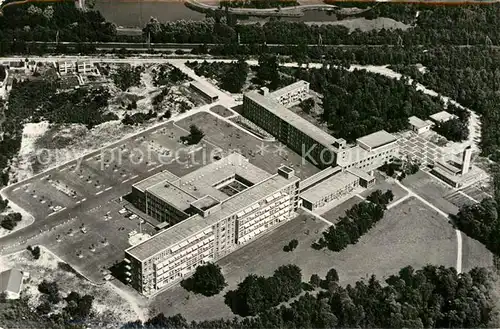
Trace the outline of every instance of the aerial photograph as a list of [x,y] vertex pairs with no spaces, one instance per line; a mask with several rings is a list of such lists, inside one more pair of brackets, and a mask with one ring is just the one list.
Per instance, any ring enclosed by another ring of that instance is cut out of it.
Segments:
[[0,329],[290,329],[345,328],[500,328],[500,5],[500,1],[418,0],[0,0]]

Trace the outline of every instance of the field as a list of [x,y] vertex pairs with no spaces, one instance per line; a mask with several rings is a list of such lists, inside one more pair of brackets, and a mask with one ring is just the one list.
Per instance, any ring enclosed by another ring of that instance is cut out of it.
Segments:
[[401,182],[406,186],[411,189],[427,201],[431,203],[446,213],[455,214],[458,212],[458,207],[443,196],[453,193],[453,189],[447,185],[437,180],[437,179],[422,171],[418,171],[417,173],[406,178]]
[[235,115],[235,113],[225,107],[220,105],[217,105],[210,108],[210,111],[221,116],[225,118]]
[[[385,217],[355,245],[350,246],[341,252],[335,253],[327,250],[317,251],[311,248],[311,244],[321,236],[321,232],[328,226],[323,221],[302,215],[285,224],[276,230],[222,259],[219,263],[229,284],[225,291],[216,296],[208,298],[191,294],[177,286],[157,296],[152,303],[152,309],[156,312],[160,311],[170,315],[181,313],[189,320],[198,320],[232,316],[230,309],[223,303],[223,295],[228,290],[234,289],[243,278],[251,272],[269,277],[278,266],[293,263],[302,268],[303,280],[308,282],[310,275],[316,273],[323,277],[332,266],[338,270],[341,285],[352,284],[360,279],[367,280],[372,273],[381,278],[386,278],[405,266],[410,265],[416,268],[429,264],[455,266],[457,255],[456,233],[447,221],[416,199],[410,198],[387,212]],[[491,266],[491,255],[483,246],[472,240],[465,239],[468,254],[464,256],[464,269],[482,265]],[[296,250],[290,253],[283,252],[282,248],[292,239],[296,239],[300,242]]]

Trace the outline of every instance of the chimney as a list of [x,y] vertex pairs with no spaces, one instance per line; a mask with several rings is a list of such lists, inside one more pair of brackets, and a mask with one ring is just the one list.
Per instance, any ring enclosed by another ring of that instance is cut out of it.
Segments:
[[469,172],[470,162],[471,164],[472,149],[470,145],[466,147],[463,153],[462,164],[462,169],[461,174],[464,175],[468,173]]
[[267,87],[264,87],[260,88],[260,94],[264,96],[268,96],[269,92],[269,89]]

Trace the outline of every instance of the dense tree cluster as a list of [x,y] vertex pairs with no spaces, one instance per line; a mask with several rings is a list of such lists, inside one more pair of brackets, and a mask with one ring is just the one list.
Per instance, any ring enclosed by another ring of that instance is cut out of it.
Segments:
[[302,290],[302,280],[301,269],[295,265],[287,265],[278,267],[271,277],[258,276],[254,274],[249,275],[239,284],[237,289],[226,293],[225,298],[225,302],[231,309],[236,314],[243,316],[250,316],[258,314],[267,310],[300,294]]
[[194,145],[199,143],[204,136],[204,132],[197,127],[198,126],[192,125],[190,127],[190,134],[186,136],[181,136],[180,138],[181,142],[186,144],[189,145]]
[[9,97],[9,113],[13,112],[14,120],[18,122],[28,119],[36,122],[42,120],[47,120],[52,123],[80,123],[85,125],[89,128],[104,122],[118,119],[116,115],[106,112],[110,95],[107,89],[103,87],[97,88],[80,88],[75,90],[71,90],[58,92],[56,82],[49,79],[40,79],[38,80],[28,80],[23,82],[15,83]]
[[20,213],[14,212],[16,213],[10,213],[4,216],[3,217],[0,222],[0,226],[5,229],[9,230],[13,230],[16,226],[18,222],[22,221],[22,216]]
[[373,276],[367,281],[360,281],[346,287],[339,286],[336,271],[329,271],[329,278],[317,281],[327,288],[315,294],[306,293],[288,305],[266,309],[257,316],[243,319],[223,319],[188,323],[180,314],[169,318],[160,313],[143,324],[139,321],[126,324],[121,329],[133,329],[172,328],[178,329],[229,328],[247,329],[256,328],[405,328],[473,328],[494,326],[495,314],[493,309],[495,301],[490,291],[492,282],[489,273],[484,269],[476,268],[467,273],[458,274],[455,269],[429,265],[416,271],[411,267],[405,267],[396,275],[391,276],[384,282],[380,282]]
[[457,142],[461,142],[468,139],[469,134],[469,130],[468,125],[457,118],[449,120],[445,122],[437,123],[433,128],[437,133],[441,135],[447,139],[451,141]]
[[186,279],[181,282],[181,286],[187,290],[199,294],[206,296],[212,296],[217,294],[221,292],[227,285],[224,277],[222,273],[219,265],[211,263],[207,263],[209,264],[198,266],[195,272],[190,278]]
[[142,66],[137,66],[133,67],[128,65],[120,66],[114,74],[112,74],[112,78],[116,86],[122,90],[127,91],[131,87],[135,86],[139,86],[141,82],[141,74],[144,69]]
[[219,82],[219,87],[232,93],[241,93],[246,82],[249,71],[249,67],[245,60],[239,60],[238,62],[232,63],[219,63],[215,62],[209,63],[205,61],[201,62],[193,61],[195,62],[188,62],[185,64],[192,68],[197,75],[204,76],[208,78],[214,79]]
[[462,207],[457,215],[451,216],[456,226],[462,231],[473,238],[478,240],[484,244],[493,252],[500,256],[500,223],[498,213],[498,205],[495,200],[487,198],[481,201],[480,203],[471,205],[465,205]]
[[134,125],[141,124],[149,120],[157,117],[157,113],[152,111],[152,110],[147,111],[149,112],[144,113],[140,112],[132,114],[133,115],[126,114],[122,120],[122,123],[126,125]]
[[159,68],[153,71],[153,81],[155,86],[159,86],[176,84],[181,83],[188,80],[188,76],[179,69],[166,64],[162,64]]
[[355,205],[347,211],[345,216],[339,218],[338,223],[329,227],[326,231],[323,232],[323,237],[313,244],[313,248],[318,249],[327,248],[333,251],[341,251],[350,244],[355,244],[359,239],[363,235],[371,229],[377,222],[383,218],[384,212],[386,207],[392,200],[394,196],[391,190],[387,190],[384,194],[380,190],[376,190],[367,197],[368,202],[365,201]]
[[152,42],[181,43],[230,43],[237,39],[236,31],[230,26],[211,18],[201,21],[186,21],[184,20],[161,23],[154,19],[152,19],[148,22],[143,30],[145,35],[149,35]]
[[39,259],[41,255],[41,251],[39,246],[32,247],[30,244],[27,248],[27,249],[31,254],[35,260]]
[[106,21],[99,12],[90,10],[84,11],[77,9],[73,2],[31,3],[12,6],[8,6],[3,10],[3,14],[0,18],[0,53],[5,52],[13,53],[20,52],[24,53],[35,50],[35,48],[43,49],[38,46],[29,44],[29,41],[56,41],[56,37],[60,41],[72,41],[77,42],[84,41],[89,42],[104,41],[114,41],[116,37],[116,27],[112,24]]
[[342,68],[333,67],[328,69],[327,68],[306,70],[300,69],[291,69],[292,73],[298,79],[309,81],[313,90],[323,94],[323,113],[321,118],[327,123],[334,136],[340,136],[349,141],[354,141],[360,137],[382,129],[392,132],[397,132],[408,128],[408,117],[414,115],[424,118],[442,110],[442,104],[437,100],[416,90],[414,86],[409,85],[404,81],[392,79],[362,70],[357,70],[350,72]]

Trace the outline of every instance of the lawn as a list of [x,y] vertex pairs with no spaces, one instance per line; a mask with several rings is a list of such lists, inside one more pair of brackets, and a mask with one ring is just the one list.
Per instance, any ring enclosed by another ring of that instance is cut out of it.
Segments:
[[[321,233],[328,225],[321,221],[302,215],[285,224],[274,231],[224,258],[219,261],[229,286],[219,295],[208,298],[187,293],[183,288],[177,286],[157,296],[151,305],[155,312],[161,311],[170,316],[180,312],[189,320],[199,320],[233,316],[230,310],[223,302],[223,295],[227,290],[234,289],[243,278],[251,272],[269,277],[278,266],[286,264],[297,264],[302,270],[303,280],[308,282],[310,275],[316,273],[323,277],[330,268],[335,267],[339,273],[341,285],[352,284],[361,279],[367,280],[373,274],[380,278],[386,278],[403,267],[409,265],[418,268],[428,264],[455,266],[457,257],[457,245],[455,231],[445,219],[416,199],[409,198],[386,213],[385,217],[355,245],[351,245],[341,252],[317,251],[311,248],[311,243],[320,237]],[[491,254],[475,241],[464,238],[468,254],[464,258],[464,270],[475,266],[491,264]],[[298,239],[299,245],[293,252],[287,253],[282,251],[283,246],[292,239]]]

